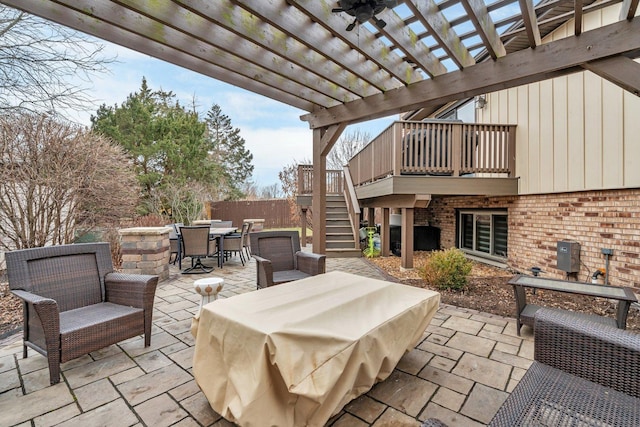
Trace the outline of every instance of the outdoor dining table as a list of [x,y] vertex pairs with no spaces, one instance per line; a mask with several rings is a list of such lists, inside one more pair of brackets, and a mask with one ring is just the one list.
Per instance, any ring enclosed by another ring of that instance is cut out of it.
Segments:
[[336,271],[211,302],[193,319],[191,331],[195,338],[193,369],[195,379],[214,410],[229,421],[245,426],[322,426],[347,403],[389,376],[403,355],[415,347],[438,308],[440,296],[437,292]]

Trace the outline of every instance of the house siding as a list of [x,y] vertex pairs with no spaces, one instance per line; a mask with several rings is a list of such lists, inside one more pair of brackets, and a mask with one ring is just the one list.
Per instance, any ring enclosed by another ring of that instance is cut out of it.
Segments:
[[[640,187],[640,168],[634,165],[632,159],[640,158],[640,104],[640,98],[588,71],[574,74],[488,94],[486,107],[477,110],[477,123],[503,123],[516,124],[516,173],[519,178],[519,194],[560,193],[570,191],[597,190]],[[617,22],[621,5],[616,5],[584,15],[583,26],[586,30]],[[561,39],[573,34],[574,22],[570,21],[543,40],[546,42]]]
[[613,285],[628,286],[640,289],[640,189],[620,189],[604,191],[593,191],[501,197],[452,197],[434,198],[428,208],[416,209],[415,224],[428,223],[441,229],[441,247],[447,248],[456,246],[456,213],[458,209],[507,209],[509,225],[508,248],[508,265],[516,271],[526,273],[534,266],[541,267],[546,277],[565,278],[565,272],[557,269],[557,242],[562,240],[577,241],[580,245],[580,270],[577,275],[578,281],[587,281],[596,268],[605,268],[605,256],[600,252],[604,248],[613,249],[609,267],[609,283]]

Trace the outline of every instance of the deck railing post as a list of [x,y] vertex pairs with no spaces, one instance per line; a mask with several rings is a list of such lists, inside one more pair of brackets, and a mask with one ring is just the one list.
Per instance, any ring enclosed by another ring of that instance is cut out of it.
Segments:
[[451,137],[452,151],[451,158],[452,176],[460,176],[460,172],[462,161],[462,157],[461,155],[462,151],[461,147],[463,142],[463,138],[462,125],[454,124],[452,127]]
[[394,125],[394,130],[392,135],[393,141],[393,175],[397,176],[401,175],[402,169],[402,161],[403,155],[402,150],[404,130],[404,123],[400,122],[396,122]]

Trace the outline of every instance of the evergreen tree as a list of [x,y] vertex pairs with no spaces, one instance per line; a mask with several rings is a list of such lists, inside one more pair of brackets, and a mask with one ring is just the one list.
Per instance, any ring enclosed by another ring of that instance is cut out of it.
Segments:
[[[172,92],[152,91],[148,86],[145,78],[143,78],[140,90],[128,96],[127,100],[119,106],[108,107],[103,104],[92,118],[92,129],[110,137],[119,143],[132,158],[143,192],[143,199],[150,203],[163,199],[156,194],[169,185],[188,187],[190,183],[198,183],[208,187],[216,183],[219,169],[208,155],[208,147],[205,124],[200,121],[197,112],[186,109],[177,102]],[[154,210],[148,206],[142,209],[142,214]]]
[[210,158],[219,167],[217,177],[218,200],[235,200],[244,197],[242,188],[252,175],[254,167],[251,163],[253,156],[245,146],[245,141],[240,135],[240,130],[232,126],[230,118],[222,113],[221,108],[215,103],[207,113],[205,120],[207,127],[207,134]]

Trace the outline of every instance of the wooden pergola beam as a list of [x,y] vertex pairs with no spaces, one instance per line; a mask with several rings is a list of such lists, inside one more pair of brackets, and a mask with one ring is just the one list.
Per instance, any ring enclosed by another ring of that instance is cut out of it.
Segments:
[[[146,9],[149,15],[168,23],[203,40],[208,39],[228,52],[237,53],[250,61],[257,61],[264,66],[271,64],[275,73],[295,79],[302,84],[301,77],[308,76],[317,79],[319,77],[327,83],[322,86],[331,93],[336,91],[332,88],[337,87],[361,97],[372,95],[378,91],[370,84],[355,84],[361,76],[353,72],[335,73],[336,68],[342,66],[331,58],[291,37],[275,26],[267,24],[257,16],[247,14],[245,10],[232,4],[229,0],[217,0],[213,3],[205,0],[177,0],[173,2],[165,1],[169,6],[159,7],[160,1],[150,3],[133,0],[125,1],[141,10]],[[215,37],[211,37],[211,23],[226,30],[216,31]],[[376,74],[380,70],[373,68],[364,70],[367,74],[372,73]],[[238,34],[245,41],[238,43]],[[253,27],[253,31],[245,30]]]
[[621,56],[603,59],[586,63],[581,66],[586,69],[609,81],[634,94],[640,97],[640,64],[629,58]]
[[[306,111],[312,111],[315,107],[314,103],[303,97],[283,92],[282,87],[270,85],[249,76],[231,72],[227,69],[221,66],[191,55],[173,47],[150,42],[147,38],[136,33],[120,30],[109,23],[97,20],[90,16],[71,8],[63,8],[47,1],[29,4],[30,13],[85,33],[149,55],[165,61],[191,70],[232,85],[240,87],[258,94],[296,107]],[[4,4],[20,9],[21,0],[3,0]]]
[[630,20],[634,18],[636,11],[638,7],[639,0],[623,0],[619,20]]
[[[407,84],[422,80],[422,76],[398,55],[392,51],[363,26],[358,27],[358,31],[346,31],[346,26],[351,22],[345,19],[344,13],[333,13],[325,2],[317,1],[283,0],[267,0],[263,3],[270,3],[274,9],[280,10],[279,5],[287,5],[295,7],[313,17],[320,17],[316,23],[325,27],[346,43],[362,52],[371,61],[403,83]],[[250,8],[254,9],[256,1],[252,3]],[[236,0],[241,4],[247,0]]]
[[[340,102],[350,99],[355,100],[366,94],[371,95],[378,91],[360,91],[358,86],[351,87],[348,75],[334,73],[336,64],[332,64],[327,58],[321,57],[308,49],[296,52],[302,57],[308,56],[307,61],[313,61],[317,66],[301,61],[291,62],[286,58],[265,47],[263,43],[275,43],[276,39],[283,39],[284,33],[274,34],[275,28],[270,28],[262,32],[265,42],[256,43],[249,32],[244,38],[237,38],[234,27],[224,24],[230,22],[258,27],[260,23],[254,18],[241,16],[240,9],[221,0],[217,1],[216,7],[207,18],[168,0],[157,0],[152,3],[132,0],[123,0],[123,3],[136,7],[137,12],[130,11],[126,18],[138,24],[137,30],[143,32],[146,37],[152,39],[162,37],[163,42],[172,44],[173,40],[187,40],[190,45],[184,46],[185,42],[177,42],[186,52],[196,56],[201,55],[207,45],[222,50],[225,56],[237,57],[246,62],[248,72],[264,74],[266,69],[277,79],[276,75],[288,78],[289,80]],[[104,20],[110,9],[103,4],[93,8],[93,14]],[[222,27],[216,31],[215,37],[211,37],[211,26],[212,22]],[[79,0],[74,2],[81,7],[93,2]],[[126,24],[123,19],[121,23],[129,31],[133,31],[130,22]],[[156,30],[159,23],[168,30],[161,32]],[[224,10],[227,14],[225,21],[220,16]],[[250,63],[260,68],[256,70],[249,68]],[[212,56],[217,56],[221,54],[214,51]],[[356,81],[352,76],[351,81]]]
[[471,66],[476,62],[453,29],[446,18],[440,10],[434,0],[407,0],[405,3],[421,21],[423,25],[427,28],[432,36],[437,40],[439,45],[445,50],[456,65],[461,69]]
[[392,10],[386,10],[386,13],[379,16],[388,24],[379,31],[393,42],[398,49],[402,50],[409,59],[416,64],[416,66],[422,69],[431,77],[443,74],[448,71],[441,62],[430,50],[423,41],[419,40],[416,35],[409,26],[405,25],[404,21]]
[[574,0],[574,34],[577,36],[582,33],[582,28],[583,6],[583,0]]
[[387,116],[418,108],[428,108],[444,104],[448,102],[544,80],[549,78],[572,73],[581,70],[582,64],[602,58],[624,54],[638,55],[640,51],[640,18],[629,21],[622,21],[586,32],[578,36],[572,36],[544,44],[535,49],[522,50],[508,55],[497,61],[488,61],[477,64],[471,69],[456,71],[408,86],[360,100],[306,114],[301,118],[309,123],[311,128],[321,127],[343,121],[354,123]]
[[542,43],[541,40],[540,31],[538,26],[537,17],[533,3],[533,0],[519,0],[522,16],[523,22],[529,43],[530,47],[534,49]]
[[472,22],[476,28],[478,34],[483,41],[488,52],[494,60],[506,55],[506,50],[502,42],[494,24],[489,14],[486,6],[483,0],[462,0],[461,2]]
[[[268,2],[262,1],[251,4],[251,13],[259,17],[288,35],[290,39],[295,40],[326,58],[330,58],[344,68],[349,70],[371,86],[380,90],[386,90],[399,86],[391,75],[372,62],[368,61],[363,61],[361,56],[347,44],[337,38],[328,36],[323,32],[312,31],[311,29],[321,24],[314,23],[309,16],[296,8],[289,8],[287,15],[280,13],[278,9]],[[207,0],[177,0],[191,7],[197,4],[201,12],[206,12],[212,3]],[[283,49],[290,49],[286,39],[279,42],[277,46]],[[296,55],[296,50],[288,51],[290,55]],[[246,2],[239,2],[240,7],[244,7]]]

